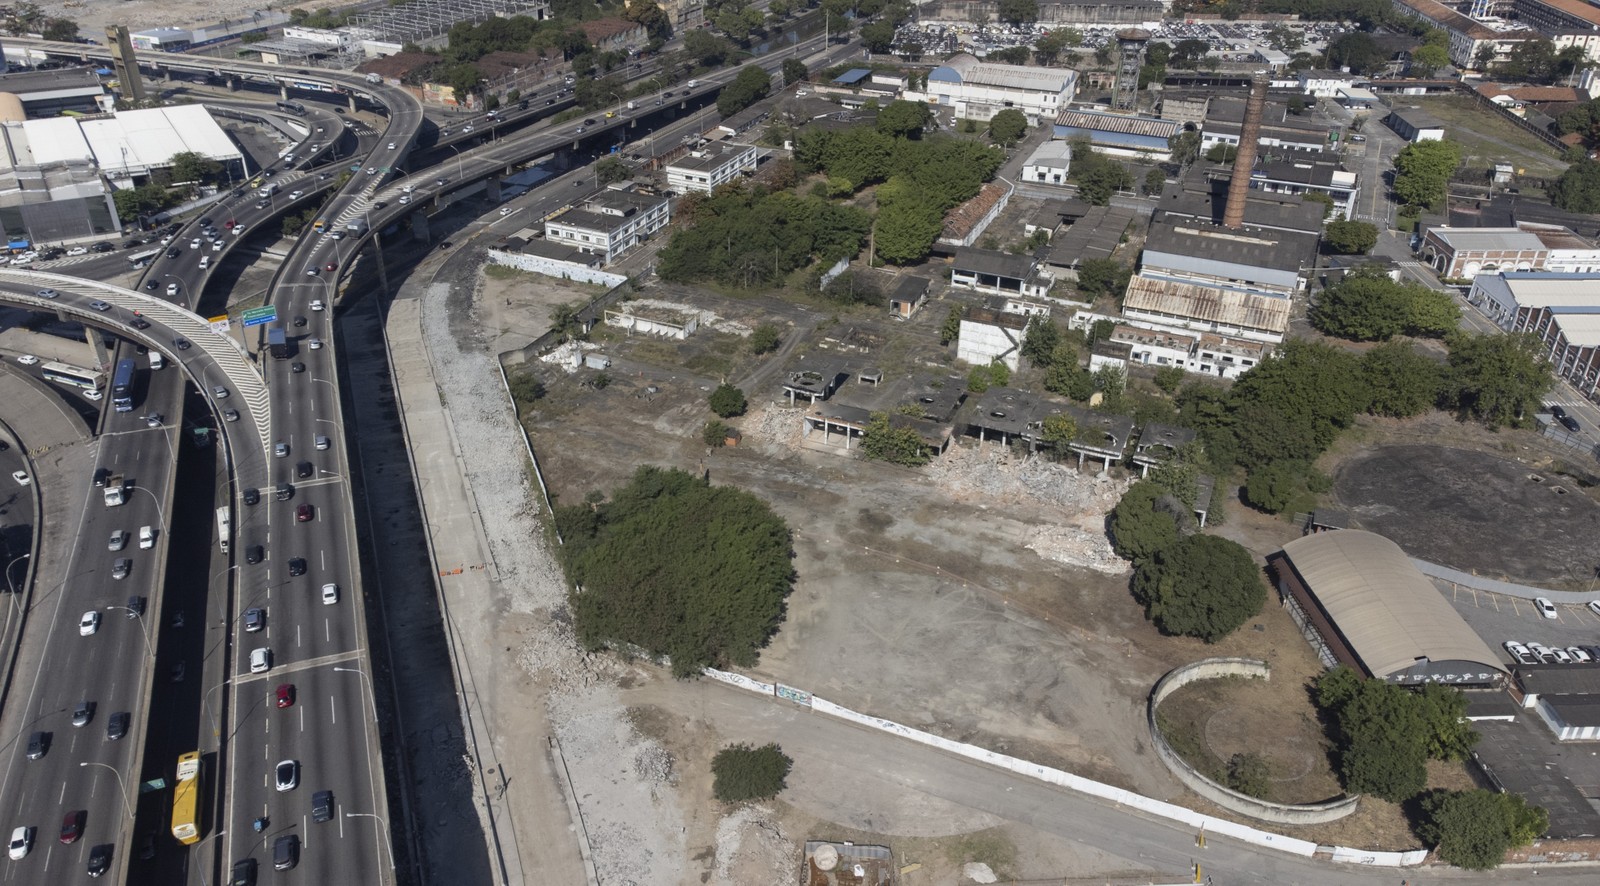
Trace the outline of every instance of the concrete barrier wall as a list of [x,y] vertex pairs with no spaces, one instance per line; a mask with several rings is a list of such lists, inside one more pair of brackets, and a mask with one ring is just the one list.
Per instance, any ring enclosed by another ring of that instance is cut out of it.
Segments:
[[559,279],[568,279],[586,283],[593,283],[614,287],[626,281],[626,276],[607,272],[575,263],[555,260],[537,256],[505,252],[489,248],[487,255],[495,263]]
[[1195,682],[1230,676],[1242,676],[1257,679],[1270,679],[1270,667],[1264,661],[1236,658],[1215,658],[1192,663],[1172,670],[1157,683],[1151,694],[1147,709],[1147,726],[1158,755],[1175,777],[1199,795],[1235,813],[1278,824],[1316,824],[1339,820],[1356,811],[1359,798],[1355,796],[1342,797],[1314,804],[1282,804],[1259,799],[1233,790],[1210,779],[1182,759],[1170,746],[1158,726],[1157,711],[1161,703],[1174,691]]

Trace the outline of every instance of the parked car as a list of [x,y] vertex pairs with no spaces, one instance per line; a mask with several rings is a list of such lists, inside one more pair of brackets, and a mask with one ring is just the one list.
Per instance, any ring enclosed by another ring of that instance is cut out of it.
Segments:
[[1534,604],[1539,613],[1546,619],[1558,619],[1558,611],[1552,602],[1547,598],[1541,596],[1535,598]]

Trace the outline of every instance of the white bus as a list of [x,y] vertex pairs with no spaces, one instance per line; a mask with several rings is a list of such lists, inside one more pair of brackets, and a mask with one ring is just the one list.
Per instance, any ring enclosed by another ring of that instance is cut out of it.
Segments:
[[220,549],[222,553],[228,553],[229,549],[231,530],[231,509],[227,505],[217,508],[216,515]]
[[149,250],[143,251],[128,256],[128,261],[134,269],[138,269],[143,268],[156,258],[164,251],[161,247]]
[[41,364],[40,373],[47,380],[86,389],[98,389],[104,386],[104,374],[96,370],[87,369],[59,362],[52,361]]

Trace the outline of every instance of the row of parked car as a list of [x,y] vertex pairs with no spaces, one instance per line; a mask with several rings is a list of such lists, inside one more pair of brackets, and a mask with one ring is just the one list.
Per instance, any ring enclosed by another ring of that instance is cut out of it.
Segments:
[[1587,663],[1600,659],[1600,646],[1590,645],[1576,645],[1565,647],[1548,647],[1536,642],[1525,644],[1519,641],[1509,640],[1503,644],[1505,649],[1519,664],[1554,664]]

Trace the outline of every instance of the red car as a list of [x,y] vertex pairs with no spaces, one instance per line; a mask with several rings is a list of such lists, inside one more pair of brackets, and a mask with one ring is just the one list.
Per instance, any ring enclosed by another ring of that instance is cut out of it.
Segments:
[[224,228],[231,230],[236,226],[237,222],[233,219],[230,219],[225,222]]
[[295,694],[295,688],[293,684],[280,684],[276,690],[276,706],[281,709],[290,707],[294,704]]
[[324,270],[328,272],[334,272],[337,268],[337,262],[330,262],[325,265]]
[[81,837],[86,817],[86,810],[78,810],[67,813],[63,819],[60,834],[60,843],[69,844],[76,842]]
[[310,522],[314,516],[314,510],[312,504],[306,503],[299,506],[296,511],[296,522]]

